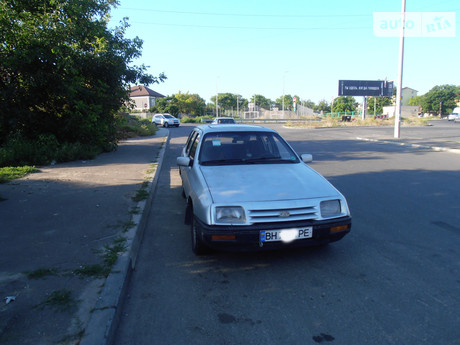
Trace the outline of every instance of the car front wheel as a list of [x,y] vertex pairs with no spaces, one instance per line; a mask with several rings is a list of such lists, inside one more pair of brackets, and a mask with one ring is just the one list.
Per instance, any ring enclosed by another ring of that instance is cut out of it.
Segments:
[[166,122],[162,125],[166,128],[169,127],[169,123],[167,122]]
[[198,232],[197,223],[194,215],[192,215],[191,228],[191,235],[192,251],[197,255],[201,255],[209,253],[209,248],[203,243],[199,237]]

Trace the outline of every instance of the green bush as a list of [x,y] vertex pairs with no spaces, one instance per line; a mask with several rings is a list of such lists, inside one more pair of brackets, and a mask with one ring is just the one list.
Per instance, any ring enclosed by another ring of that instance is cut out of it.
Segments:
[[[85,144],[78,142],[66,142],[60,143],[56,137],[52,134],[40,134],[37,140],[30,140],[20,133],[16,133],[9,136],[6,144],[0,148],[0,167],[31,165],[47,165],[54,161],[57,162],[65,162],[84,159],[93,159],[99,154],[104,151],[108,152],[116,149],[117,144],[108,140],[104,146]],[[157,127],[148,120],[133,116],[117,115],[116,117],[117,139],[119,140],[131,137],[144,136],[150,136],[156,133]]]
[[190,117],[186,116],[181,119],[181,123],[199,123],[203,122],[200,120],[205,119],[212,119],[215,117],[211,116],[204,116]]

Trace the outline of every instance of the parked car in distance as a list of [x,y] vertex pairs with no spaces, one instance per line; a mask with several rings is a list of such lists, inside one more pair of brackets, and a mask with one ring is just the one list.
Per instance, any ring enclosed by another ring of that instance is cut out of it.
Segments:
[[457,107],[453,109],[452,113],[448,114],[448,118],[447,116],[448,121],[454,121],[459,118],[460,118],[460,107]]
[[234,118],[230,117],[217,117],[213,119],[212,124],[235,124],[235,122]]
[[179,127],[180,123],[179,119],[178,119],[171,115],[167,113],[159,113],[154,115],[152,119],[152,123],[154,123],[159,126],[167,127],[172,126]]
[[204,254],[210,249],[259,250],[312,245],[321,245],[342,239],[351,229],[351,216],[345,197],[322,176],[305,163],[312,162],[312,156],[308,154],[298,155],[276,131],[264,127],[244,125],[211,125],[196,126],[189,136],[181,154],[177,159],[181,177],[183,193],[186,199],[186,223],[190,225],[192,249],[195,254]]

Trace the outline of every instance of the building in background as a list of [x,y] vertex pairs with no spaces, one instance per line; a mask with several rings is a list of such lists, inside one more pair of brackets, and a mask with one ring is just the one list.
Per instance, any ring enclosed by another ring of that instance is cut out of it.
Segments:
[[139,110],[146,111],[155,105],[156,99],[165,97],[165,96],[145,86],[140,85],[131,87],[130,98],[131,102],[134,107],[133,110]]
[[409,104],[409,100],[417,96],[418,91],[408,87],[403,87],[401,91],[401,105],[404,106],[408,106]]

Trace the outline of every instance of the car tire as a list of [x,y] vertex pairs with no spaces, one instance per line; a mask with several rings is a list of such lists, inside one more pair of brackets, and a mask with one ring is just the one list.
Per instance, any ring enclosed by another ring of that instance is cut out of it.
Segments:
[[166,128],[169,127],[169,123],[167,122],[166,122],[162,125]]
[[209,253],[209,249],[201,240],[198,235],[197,228],[197,222],[194,215],[192,215],[191,226],[191,235],[192,251],[193,251],[195,255],[203,255]]

